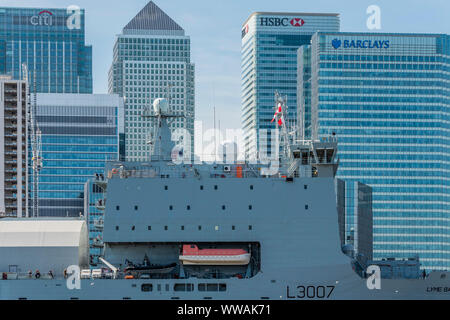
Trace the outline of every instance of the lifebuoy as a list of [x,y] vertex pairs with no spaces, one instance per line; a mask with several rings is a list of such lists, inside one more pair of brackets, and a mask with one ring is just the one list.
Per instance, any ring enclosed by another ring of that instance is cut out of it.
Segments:
[[115,174],[119,173],[118,172],[118,171],[115,167],[113,170],[112,168],[112,173]]

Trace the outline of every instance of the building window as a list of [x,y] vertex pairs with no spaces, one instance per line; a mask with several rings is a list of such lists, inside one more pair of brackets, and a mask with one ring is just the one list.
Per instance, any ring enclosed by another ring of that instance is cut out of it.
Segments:
[[254,189],[253,185],[250,185],[250,190],[253,190]]
[[120,206],[116,206],[116,210],[119,211],[120,210]]
[[308,186],[306,185],[304,185],[304,189],[307,190]]
[[233,224],[232,229],[233,230],[235,230],[235,226]]
[[222,205],[222,210],[225,210],[226,208],[226,206],[224,205]]
[[168,190],[168,186],[165,186],[164,189],[167,190]]
[[202,226],[198,226],[198,229],[199,231],[202,230]]
[[249,205],[249,210],[252,210],[252,205]]
[[204,186],[202,184],[200,187],[200,190],[203,190],[204,188]]
[[148,226],[148,230],[151,231],[151,226]]
[[181,229],[183,232],[185,228],[183,227],[185,226],[181,226]]
[[115,229],[117,232],[119,230],[119,226],[116,226]]
[[138,210],[138,206],[136,206],[134,208],[136,212]]
[[309,206],[307,205],[305,205],[305,210],[308,210],[309,208]]
[[216,184],[214,187],[214,190],[217,190],[218,188],[218,186]]
[[252,225],[249,225],[248,229],[251,230],[252,230]]
[[168,226],[166,226],[163,228],[167,231],[168,230]]
[[190,205],[187,205],[187,210],[190,210],[191,209]]
[[173,206],[171,204],[169,207],[169,210],[173,210]]
[[135,230],[135,226],[132,226],[131,230],[134,231]]

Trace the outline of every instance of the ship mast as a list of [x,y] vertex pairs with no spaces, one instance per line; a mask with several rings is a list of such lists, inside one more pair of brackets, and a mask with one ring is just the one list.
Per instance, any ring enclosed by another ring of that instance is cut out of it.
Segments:
[[[288,124],[289,119],[288,117],[287,96],[282,97],[276,90],[275,95],[275,111],[278,118],[277,125],[281,127],[281,142],[282,154],[284,159],[288,160],[292,158],[291,150],[291,146],[289,137]],[[281,106],[281,114],[277,113]]]

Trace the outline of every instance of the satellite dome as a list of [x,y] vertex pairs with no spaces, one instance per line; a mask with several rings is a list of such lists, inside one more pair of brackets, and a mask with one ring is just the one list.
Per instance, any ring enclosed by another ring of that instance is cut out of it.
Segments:
[[169,110],[169,104],[167,99],[161,98],[157,98],[153,103],[153,109],[156,114],[167,114]]

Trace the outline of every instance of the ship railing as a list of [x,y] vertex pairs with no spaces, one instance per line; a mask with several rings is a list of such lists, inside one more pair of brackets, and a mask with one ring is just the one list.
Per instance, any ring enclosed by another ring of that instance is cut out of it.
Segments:
[[7,272],[0,272],[0,281],[3,280],[51,280],[55,278],[55,277],[47,273],[47,274],[43,273],[38,276],[37,277],[35,273],[29,274],[31,273],[27,273]]
[[123,169],[108,173],[108,179],[146,178],[158,178],[162,179],[173,178],[189,178],[203,176],[208,176],[214,178],[244,178],[261,177],[258,169],[252,168],[224,168],[221,165],[222,169],[203,170],[199,170],[195,168],[176,169],[164,168],[163,172],[159,172],[155,169],[139,170],[129,170]]

